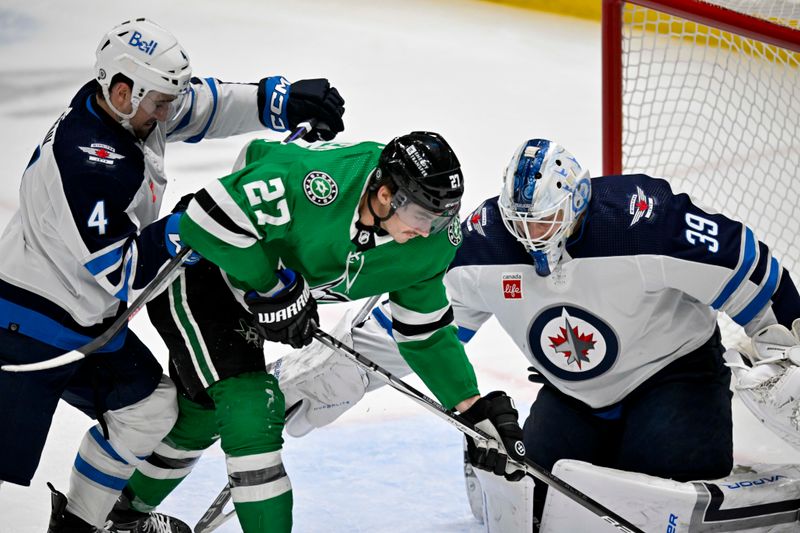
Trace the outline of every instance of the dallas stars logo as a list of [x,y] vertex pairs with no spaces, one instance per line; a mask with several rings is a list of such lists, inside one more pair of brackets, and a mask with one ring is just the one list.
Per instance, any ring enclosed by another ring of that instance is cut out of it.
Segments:
[[338,194],[338,186],[334,180],[326,173],[319,171],[312,171],[303,179],[303,187],[306,197],[314,204],[320,206],[328,205],[333,202]]
[[448,227],[448,238],[450,242],[453,246],[458,246],[462,240],[462,236],[461,229],[459,221],[457,217],[455,217]]
[[261,338],[257,332],[255,328],[246,321],[244,319],[240,319],[239,322],[240,329],[234,329],[235,332],[243,336],[247,343],[251,343],[256,346],[261,346]]
[[551,347],[555,349],[556,353],[562,353],[567,359],[567,364],[570,365],[576,363],[579,369],[582,369],[582,362],[590,363],[588,356],[589,350],[594,348],[596,341],[593,340],[593,334],[584,335],[579,332],[577,327],[572,327],[568,317],[564,317],[565,321],[565,327],[560,327],[560,334],[554,337],[548,337],[551,342]]

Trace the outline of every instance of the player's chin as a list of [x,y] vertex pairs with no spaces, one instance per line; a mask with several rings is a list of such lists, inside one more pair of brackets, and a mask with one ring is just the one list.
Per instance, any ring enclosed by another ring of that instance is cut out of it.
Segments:
[[401,244],[406,242],[418,236],[418,234],[414,232],[402,232],[394,238],[396,241]]

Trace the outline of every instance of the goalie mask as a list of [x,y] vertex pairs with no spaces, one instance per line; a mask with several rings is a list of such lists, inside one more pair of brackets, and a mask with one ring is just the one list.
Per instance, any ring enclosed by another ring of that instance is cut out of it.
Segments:
[[591,191],[589,172],[581,167],[575,158],[560,145],[544,139],[531,139],[522,144],[515,153],[506,169],[499,204],[500,213],[507,230],[526,248],[533,258],[536,271],[541,276],[548,276],[558,263],[562,255],[564,246],[589,202]]
[[[105,101],[121,118],[128,120],[132,118],[140,106],[149,113],[154,112],[157,105],[153,100],[153,91],[176,98],[171,104],[170,113],[174,116],[185,103],[191,76],[191,69],[188,56],[172,34],[158,25],[144,18],[140,18],[131,21],[127,21],[109,31],[101,40],[96,51],[95,76],[101,87]],[[122,74],[132,82],[131,93],[132,111],[125,114],[113,106],[109,94],[112,81],[116,74]]]

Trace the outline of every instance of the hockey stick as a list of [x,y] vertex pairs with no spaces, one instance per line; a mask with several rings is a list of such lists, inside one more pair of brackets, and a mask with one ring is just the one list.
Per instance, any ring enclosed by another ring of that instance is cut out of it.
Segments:
[[[224,508],[231,499],[230,484],[226,484],[201,518],[194,527],[194,533],[210,533],[218,528],[232,518],[235,514],[235,508],[225,513]],[[359,311],[353,318],[351,322],[351,328],[363,321],[382,295],[376,295],[369,298]],[[297,408],[299,407],[301,402],[298,402],[288,408],[285,414],[286,419]],[[269,372],[269,365],[267,368]]]
[[[317,329],[314,334],[315,338],[327,346],[338,351],[367,372],[373,375],[454,426],[465,435],[482,442],[492,442],[493,438],[468,422],[460,415],[446,409],[441,405],[371,361],[358,352],[322,330]],[[545,483],[549,486],[595,514],[604,521],[623,532],[630,533],[644,533],[641,529],[566,482],[555,476],[526,457],[523,463],[518,463],[509,458],[511,463],[525,470],[526,474]]]
[[[100,349],[113,339],[146,303],[156,294],[162,290],[174,280],[178,273],[181,266],[191,251],[190,247],[184,247],[175,257],[171,259],[142,292],[112,324],[105,332],[88,343],[71,351],[53,358],[33,363],[19,364],[8,364],[0,366],[0,370],[11,372],[26,372],[50,369],[66,365],[83,359],[88,355]],[[301,123],[283,140],[281,144],[287,144],[301,138],[313,128],[316,122],[314,119]]]
[[113,323],[105,332],[88,343],[76,349],[56,357],[38,362],[22,364],[8,364],[0,366],[0,370],[11,372],[26,372],[50,369],[66,365],[82,359],[88,355],[100,349],[113,339],[154,294],[158,293],[167,285],[172,282],[178,273],[178,269],[183,263],[192,250],[185,246],[176,256],[172,258],[143,291]]

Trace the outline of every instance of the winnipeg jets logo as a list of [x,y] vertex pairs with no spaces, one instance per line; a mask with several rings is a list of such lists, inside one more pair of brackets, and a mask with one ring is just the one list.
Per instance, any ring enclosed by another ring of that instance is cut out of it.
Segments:
[[629,227],[631,227],[638,223],[642,218],[647,219],[651,218],[655,204],[653,198],[646,196],[642,189],[637,185],[637,192],[631,196],[629,207],[629,214],[633,217],[630,223]]
[[88,160],[93,162],[100,163],[107,165],[114,165],[115,161],[122,159],[126,156],[115,153],[115,149],[108,145],[97,143],[93,143],[89,147],[81,146],[77,147],[84,153],[88,154]]
[[486,236],[484,229],[483,229],[487,222],[486,206],[485,208],[482,204],[478,209],[468,216],[467,221],[467,230],[471,232],[476,231],[482,236]]
[[326,173],[319,171],[312,171],[303,179],[303,187],[306,197],[314,204],[320,206],[324,206],[328,205],[334,201],[338,194],[338,186],[334,180]]
[[560,353],[567,358],[567,365],[577,364],[578,368],[582,368],[582,362],[590,363],[588,355],[590,350],[593,350],[596,343],[593,339],[593,333],[585,334],[580,332],[578,327],[573,327],[570,323],[568,315],[565,319],[565,325],[561,327],[558,335],[549,338],[551,342],[551,346],[556,353]]
[[571,306],[560,305],[543,310],[531,323],[528,333],[529,347],[531,354],[542,366],[548,372],[558,379],[570,381],[579,381],[593,378],[603,374],[610,369],[618,358],[619,341],[617,335],[603,319],[586,310]]

